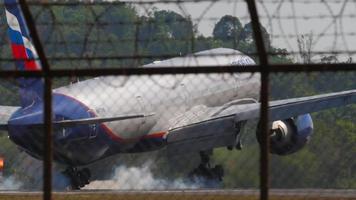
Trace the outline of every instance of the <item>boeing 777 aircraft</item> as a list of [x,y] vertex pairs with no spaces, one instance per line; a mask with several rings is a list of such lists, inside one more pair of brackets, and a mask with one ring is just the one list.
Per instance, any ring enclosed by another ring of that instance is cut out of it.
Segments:
[[[90,181],[90,171],[81,167],[119,153],[134,153],[151,151],[166,147],[170,153],[177,154],[188,152],[199,152],[201,156],[200,167],[221,180],[223,174],[221,167],[211,167],[209,163],[209,151],[217,147],[240,148],[240,131],[246,121],[258,119],[260,105],[258,101],[260,82],[259,74],[244,73],[244,74],[176,75],[154,76],[135,76],[124,78],[100,77],[83,81],[53,90],[53,143],[53,157],[55,162],[67,166],[65,173],[70,179],[73,189],[79,189]],[[275,101],[270,102],[269,109],[271,124],[271,153],[286,155],[298,151],[306,144],[313,132],[313,123],[309,113],[344,105],[356,103],[356,90]],[[21,104],[19,107],[0,106],[1,117],[0,128],[7,131],[10,139],[31,156],[41,159],[43,155],[43,79],[19,79]],[[41,70],[36,51],[31,42],[30,36],[20,8],[16,0],[5,0],[6,15],[13,56],[18,70]],[[142,67],[179,66],[198,66],[255,65],[254,61],[236,50],[221,48],[217,48],[182,57],[178,57],[147,65]],[[197,169],[192,172],[202,176],[208,176]]]

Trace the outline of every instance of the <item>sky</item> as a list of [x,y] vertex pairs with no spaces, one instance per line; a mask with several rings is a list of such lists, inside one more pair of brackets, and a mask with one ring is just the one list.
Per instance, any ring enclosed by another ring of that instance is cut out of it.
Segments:
[[[318,0],[299,0],[293,2],[289,0],[258,0],[258,10],[261,22],[267,29],[271,36],[272,44],[277,47],[281,48],[285,48],[289,51],[298,51],[297,40],[297,36],[309,34],[313,34],[313,51],[318,52],[347,52],[346,54],[340,55],[341,59],[345,59],[345,56],[351,56],[356,59],[356,28],[355,24],[356,16],[356,0],[330,0],[326,1]],[[222,16],[227,15],[237,16],[243,24],[248,23],[250,20],[246,4],[241,0],[222,0],[215,2],[204,1],[202,2],[191,2],[178,4],[174,3],[159,3],[138,5],[137,8],[142,15],[154,7],[158,9],[172,10],[185,16],[190,16],[198,26],[198,32],[206,36],[211,35],[215,24]]]

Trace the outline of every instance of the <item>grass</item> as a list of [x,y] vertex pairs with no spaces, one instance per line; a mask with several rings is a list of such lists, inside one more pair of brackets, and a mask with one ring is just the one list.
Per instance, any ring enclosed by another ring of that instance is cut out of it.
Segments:
[[[255,195],[225,195],[203,194],[148,194],[105,194],[101,193],[99,194],[54,194],[53,197],[54,200],[162,200],[211,200],[257,200],[260,198]],[[273,200],[350,200],[355,198],[339,197],[319,197],[311,196],[313,197],[303,196],[271,196],[270,199]],[[0,200],[42,200],[42,195],[38,194],[0,194]]]

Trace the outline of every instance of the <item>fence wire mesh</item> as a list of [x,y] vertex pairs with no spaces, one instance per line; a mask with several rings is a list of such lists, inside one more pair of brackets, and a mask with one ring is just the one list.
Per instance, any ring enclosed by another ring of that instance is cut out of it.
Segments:
[[[356,198],[355,127],[356,120],[355,95],[356,83],[355,79],[356,29],[354,25],[356,0],[310,1],[257,0],[258,19],[251,17],[251,1],[237,0],[207,0],[161,1],[157,0],[121,1],[19,1],[28,5],[40,42],[35,43],[26,13],[22,14],[17,1],[4,0],[0,4],[0,90],[3,94],[0,98],[1,123],[0,168],[2,197],[7,198],[12,195],[38,199],[43,189],[45,199],[51,199],[51,190],[60,191],[54,194],[56,199],[72,199],[88,198],[99,199],[130,198],[143,199],[170,198],[253,199],[351,199]],[[45,146],[48,127],[52,128],[52,161],[48,165]],[[46,127],[49,114],[45,104],[49,102],[45,94],[48,89],[52,89],[52,125]],[[42,71],[39,67],[43,63],[35,47],[42,45],[50,68]],[[264,115],[259,106],[266,111],[265,98],[269,98],[269,114],[268,131],[263,129]],[[263,41],[257,42],[253,24],[260,21],[259,35]],[[269,149],[260,149],[264,144],[263,134],[269,134]],[[264,151],[272,152],[271,157],[260,160]],[[48,176],[42,175],[46,166],[52,169]],[[18,54],[21,43],[24,48],[24,55]],[[62,192],[80,189],[86,193]],[[261,80],[269,85],[261,90]],[[43,82],[50,77],[51,86]],[[268,161],[270,168],[263,168]],[[31,193],[17,191],[41,191]],[[262,42],[266,52],[264,56]],[[324,96],[333,93],[333,97]]]

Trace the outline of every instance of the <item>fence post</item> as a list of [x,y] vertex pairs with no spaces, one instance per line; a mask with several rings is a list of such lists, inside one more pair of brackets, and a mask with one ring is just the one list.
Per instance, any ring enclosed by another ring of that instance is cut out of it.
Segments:
[[49,63],[47,59],[36,29],[35,23],[33,19],[28,5],[26,0],[19,0],[20,5],[29,30],[30,35],[35,48],[38,54],[42,69],[44,81],[44,113],[43,117],[44,125],[44,131],[45,137],[43,147],[44,151],[44,155],[43,160],[44,160],[43,169],[43,200],[52,200],[52,89]]
[[269,200],[269,145],[268,122],[268,115],[269,79],[269,70],[268,57],[263,39],[263,37],[260,26],[258,13],[257,10],[255,0],[246,0],[251,20],[253,31],[254,36],[256,44],[261,74],[261,81],[260,98],[261,102],[260,117],[260,124],[259,134],[261,134],[260,149],[260,200]]

